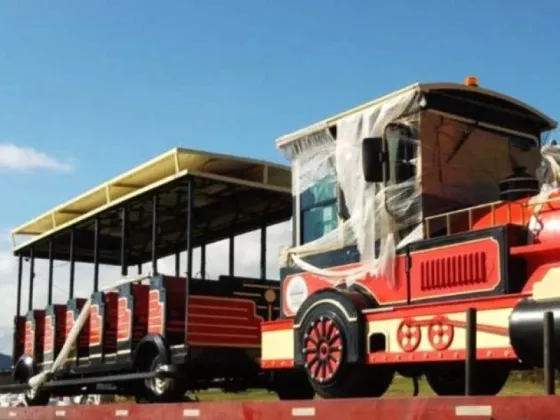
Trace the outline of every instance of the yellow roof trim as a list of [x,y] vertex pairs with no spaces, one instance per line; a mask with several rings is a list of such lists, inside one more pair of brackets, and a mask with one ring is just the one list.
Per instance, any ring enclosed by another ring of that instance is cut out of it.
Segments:
[[[175,148],[137,167],[58,206],[13,230],[14,250],[20,249],[47,236],[83,221],[92,216],[124,202],[150,190],[166,184],[189,173],[194,176],[207,178],[285,193],[291,194],[290,177],[285,175],[291,171],[289,167],[268,162],[180,148]],[[248,166],[255,165],[255,170],[249,174],[239,175],[230,173]],[[22,244],[16,246],[15,238],[20,235],[29,235],[34,237]],[[214,168],[207,169],[213,164]]]

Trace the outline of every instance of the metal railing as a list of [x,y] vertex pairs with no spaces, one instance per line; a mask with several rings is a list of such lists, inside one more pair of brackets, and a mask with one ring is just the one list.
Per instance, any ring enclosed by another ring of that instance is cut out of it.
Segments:
[[[505,209],[505,224],[512,224],[514,211],[517,209],[519,212],[514,219],[522,225],[524,225],[528,222],[527,215],[527,209],[533,209],[547,205],[556,202],[560,202],[560,196],[543,200],[527,203],[499,201],[479,205],[435,215],[424,218],[424,226],[426,237],[430,238],[432,234],[432,228],[437,220],[445,222],[445,236],[463,231],[468,231],[472,230],[475,223],[475,213],[487,209],[490,216],[490,227],[496,226],[496,213],[497,209]],[[460,220],[460,225],[464,225],[465,229],[460,229],[454,232],[454,221]],[[499,224],[504,223],[503,217]]]

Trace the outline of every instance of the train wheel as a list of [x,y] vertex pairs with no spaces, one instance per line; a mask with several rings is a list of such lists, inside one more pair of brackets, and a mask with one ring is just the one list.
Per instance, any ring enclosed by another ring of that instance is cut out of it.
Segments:
[[24,393],[24,398],[27,406],[45,406],[49,404],[50,400],[50,393],[46,391],[42,390],[37,390],[27,389]]
[[290,386],[283,387],[276,390],[276,393],[279,399],[283,401],[286,400],[310,400],[314,398],[315,392],[308,382],[302,383],[295,383]]
[[[16,364],[14,370],[14,381],[21,384],[27,384],[32,377],[36,374],[37,370],[36,365],[29,356],[22,356]],[[24,391],[23,395],[25,403],[29,406],[44,406],[49,405],[51,394],[48,390],[41,389],[33,390],[29,388]]]
[[[435,366],[426,372],[426,377],[427,381],[432,389],[437,395],[442,396],[465,395],[465,370],[464,363],[454,363]],[[491,396],[499,393],[505,384],[509,376],[510,369],[507,365],[497,362],[477,362],[473,386],[473,395],[487,395]]]
[[274,372],[274,377],[273,388],[280,400],[309,400],[314,398],[315,392],[307,379],[305,372],[289,370],[281,371]]
[[[378,397],[385,393],[392,382],[394,371],[387,367],[377,367],[369,366],[362,360],[352,363],[348,363],[348,345],[350,341],[358,338],[351,336],[343,313],[337,306],[327,303],[321,303],[309,312],[302,323],[303,333],[301,340],[303,357],[308,378],[315,392],[323,398],[337,398]],[[363,325],[361,322],[358,328],[363,329]],[[359,346],[366,346],[360,341]]]
[[[144,399],[148,402],[153,403],[176,402],[184,400],[186,392],[179,381],[175,378],[167,377],[165,378],[157,377],[144,380],[144,391],[142,397],[138,396],[136,401]],[[149,366],[150,371],[154,372],[164,365],[159,355],[153,357]]]

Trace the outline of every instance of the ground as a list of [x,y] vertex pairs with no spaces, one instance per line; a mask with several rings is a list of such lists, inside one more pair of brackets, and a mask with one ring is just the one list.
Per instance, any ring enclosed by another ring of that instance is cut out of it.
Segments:
[[[208,391],[199,393],[198,397],[200,401],[235,400],[250,400],[254,401],[273,400],[277,399],[275,395],[266,391],[257,390],[235,394],[226,393],[217,390],[215,391]],[[516,375],[511,378],[499,395],[544,395],[544,386],[542,381],[524,380]],[[389,397],[401,397],[412,396],[413,389],[411,380],[397,376],[388,392],[385,395]],[[434,395],[425,380],[420,380],[420,396],[432,396]]]

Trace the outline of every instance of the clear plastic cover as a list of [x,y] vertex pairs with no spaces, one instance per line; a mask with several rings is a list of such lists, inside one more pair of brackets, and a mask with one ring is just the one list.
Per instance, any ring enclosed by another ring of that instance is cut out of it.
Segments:
[[[396,249],[422,236],[419,181],[417,176],[387,184],[366,182],[363,175],[361,146],[365,137],[381,137],[385,135],[387,124],[395,122],[417,103],[418,93],[413,90],[393,97],[377,105],[346,117],[337,123],[336,142],[327,127],[293,142],[283,149],[286,156],[291,159],[294,170],[294,195],[304,201],[310,188],[321,185],[331,189],[331,196],[337,192],[332,190],[338,188],[343,196],[346,209],[331,208],[329,214],[334,212],[333,219],[337,219],[341,210],[345,210],[347,218],[331,223],[332,228],[325,229],[325,217],[316,225],[324,231],[314,239],[301,245],[283,250],[281,265],[294,263],[304,270],[331,280],[335,284],[342,281],[351,283],[366,273],[373,275],[384,275],[390,282],[394,281],[393,263]],[[356,268],[342,271],[316,268],[304,261],[305,256],[343,247],[349,245],[356,245],[361,256],[362,265]],[[401,142],[408,142],[416,149],[418,138],[401,138]],[[406,125],[417,125],[418,121],[413,119],[405,119],[400,122]],[[410,156],[404,163],[415,165],[415,156]],[[312,191],[316,198],[322,191]],[[302,215],[304,224],[308,221]]]
[[542,160],[541,165],[538,169],[537,176],[541,185],[541,193],[538,197],[538,199],[546,198],[551,192],[558,189],[560,181],[560,146],[550,144],[543,146],[541,150]]
[[541,164],[537,171],[537,177],[541,186],[540,192],[528,202],[535,205],[532,208],[532,216],[529,222],[529,228],[533,235],[530,239],[534,240],[534,236],[543,227],[539,221],[539,215],[546,200],[550,198],[551,194],[558,192],[560,184],[560,146],[550,144],[542,147],[541,151],[542,159]]

